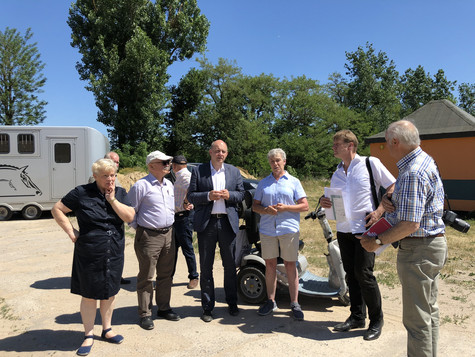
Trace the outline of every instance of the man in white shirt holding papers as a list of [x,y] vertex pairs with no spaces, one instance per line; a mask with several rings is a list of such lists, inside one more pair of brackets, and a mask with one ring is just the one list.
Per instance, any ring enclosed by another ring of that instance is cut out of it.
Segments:
[[[372,196],[370,178],[365,159],[357,154],[358,141],[355,135],[349,130],[341,130],[334,135],[333,142],[334,156],[342,160],[332,176],[331,183],[331,189],[341,189],[346,219],[337,219],[337,237],[344,267],[347,277],[351,305],[350,309],[351,313],[349,318],[345,322],[337,324],[334,328],[335,331],[344,332],[352,329],[365,327],[366,309],[367,305],[370,322],[367,330],[364,335],[364,340],[374,340],[379,338],[384,323],[383,318],[381,295],[376,279],[373,274],[375,254],[367,252],[361,245],[358,237],[364,232],[383,215],[384,209],[382,205],[376,207]],[[391,174],[377,158],[372,157],[370,160],[376,191],[382,186],[389,192],[393,192],[395,179]],[[320,204],[326,209],[330,209],[333,201],[328,197],[321,197]]]

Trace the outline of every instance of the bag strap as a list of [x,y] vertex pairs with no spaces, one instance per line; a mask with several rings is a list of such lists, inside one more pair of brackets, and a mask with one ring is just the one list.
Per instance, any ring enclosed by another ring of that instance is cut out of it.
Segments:
[[[371,189],[373,198],[376,208],[379,206],[379,201],[376,192],[372,170],[370,163],[370,156],[366,157],[366,165],[369,173],[370,179]],[[399,241],[391,243],[394,248],[398,248],[399,244]]]
[[366,157],[366,163],[367,169],[369,173],[371,188],[372,195],[374,203],[376,208],[379,206],[379,202],[374,181],[373,174],[370,162],[370,156]]

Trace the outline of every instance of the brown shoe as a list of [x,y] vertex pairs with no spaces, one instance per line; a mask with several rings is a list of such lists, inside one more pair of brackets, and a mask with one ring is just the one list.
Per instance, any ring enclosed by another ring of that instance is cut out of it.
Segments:
[[198,283],[198,279],[191,279],[188,284],[187,287],[189,289],[193,289],[197,287]]

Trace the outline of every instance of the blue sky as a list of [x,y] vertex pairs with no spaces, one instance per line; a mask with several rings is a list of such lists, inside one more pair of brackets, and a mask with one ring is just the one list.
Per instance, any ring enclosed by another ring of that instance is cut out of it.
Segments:
[[[280,78],[289,78],[303,75],[326,84],[328,75],[336,71],[344,74],[345,51],[352,52],[369,41],[377,51],[384,51],[395,63],[399,72],[421,65],[433,76],[440,67],[444,70],[448,79],[460,83],[475,83],[475,0],[402,0],[396,1],[374,0],[324,0],[198,0],[198,6],[211,23],[206,56],[214,65],[220,57],[235,61],[246,75],[272,74]],[[93,127],[107,135],[106,127],[96,120],[97,112],[92,94],[85,89],[85,82],[80,81],[74,65],[80,58],[76,49],[70,46],[70,29],[66,22],[71,1],[57,0],[1,0],[0,5],[0,28],[3,32],[6,27],[16,28],[23,34],[28,27],[32,29],[34,41],[46,66],[43,73],[47,79],[42,98],[48,102],[46,118],[42,125],[84,125]],[[192,67],[198,64],[192,59],[182,63],[175,63],[169,69],[170,83],[174,84]]]

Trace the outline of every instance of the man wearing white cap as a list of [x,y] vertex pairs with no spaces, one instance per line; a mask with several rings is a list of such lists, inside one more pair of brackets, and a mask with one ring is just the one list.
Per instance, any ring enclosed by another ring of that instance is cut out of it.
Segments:
[[128,193],[128,197],[136,212],[134,221],[130,224],[136,231],[134,247],[139,264],[139,271],[137,278],[138,311],[140,318],[140,326],[148,331],[154,328],[151,309],[153,304],[153,282],[156,271],[155,298],[158,310],[156,316],[172,321],[178,321],[181,317],[170,308],[170,299],[172,283],[172,279],[175,257],[175,246],[172,234],[172,228],[174,221],[174,188],[171,182],[164,177],[170,170],[170,163],[172,158],[159,151],[154,151],[149,154],[146,159],[149,174],[135,183]]

